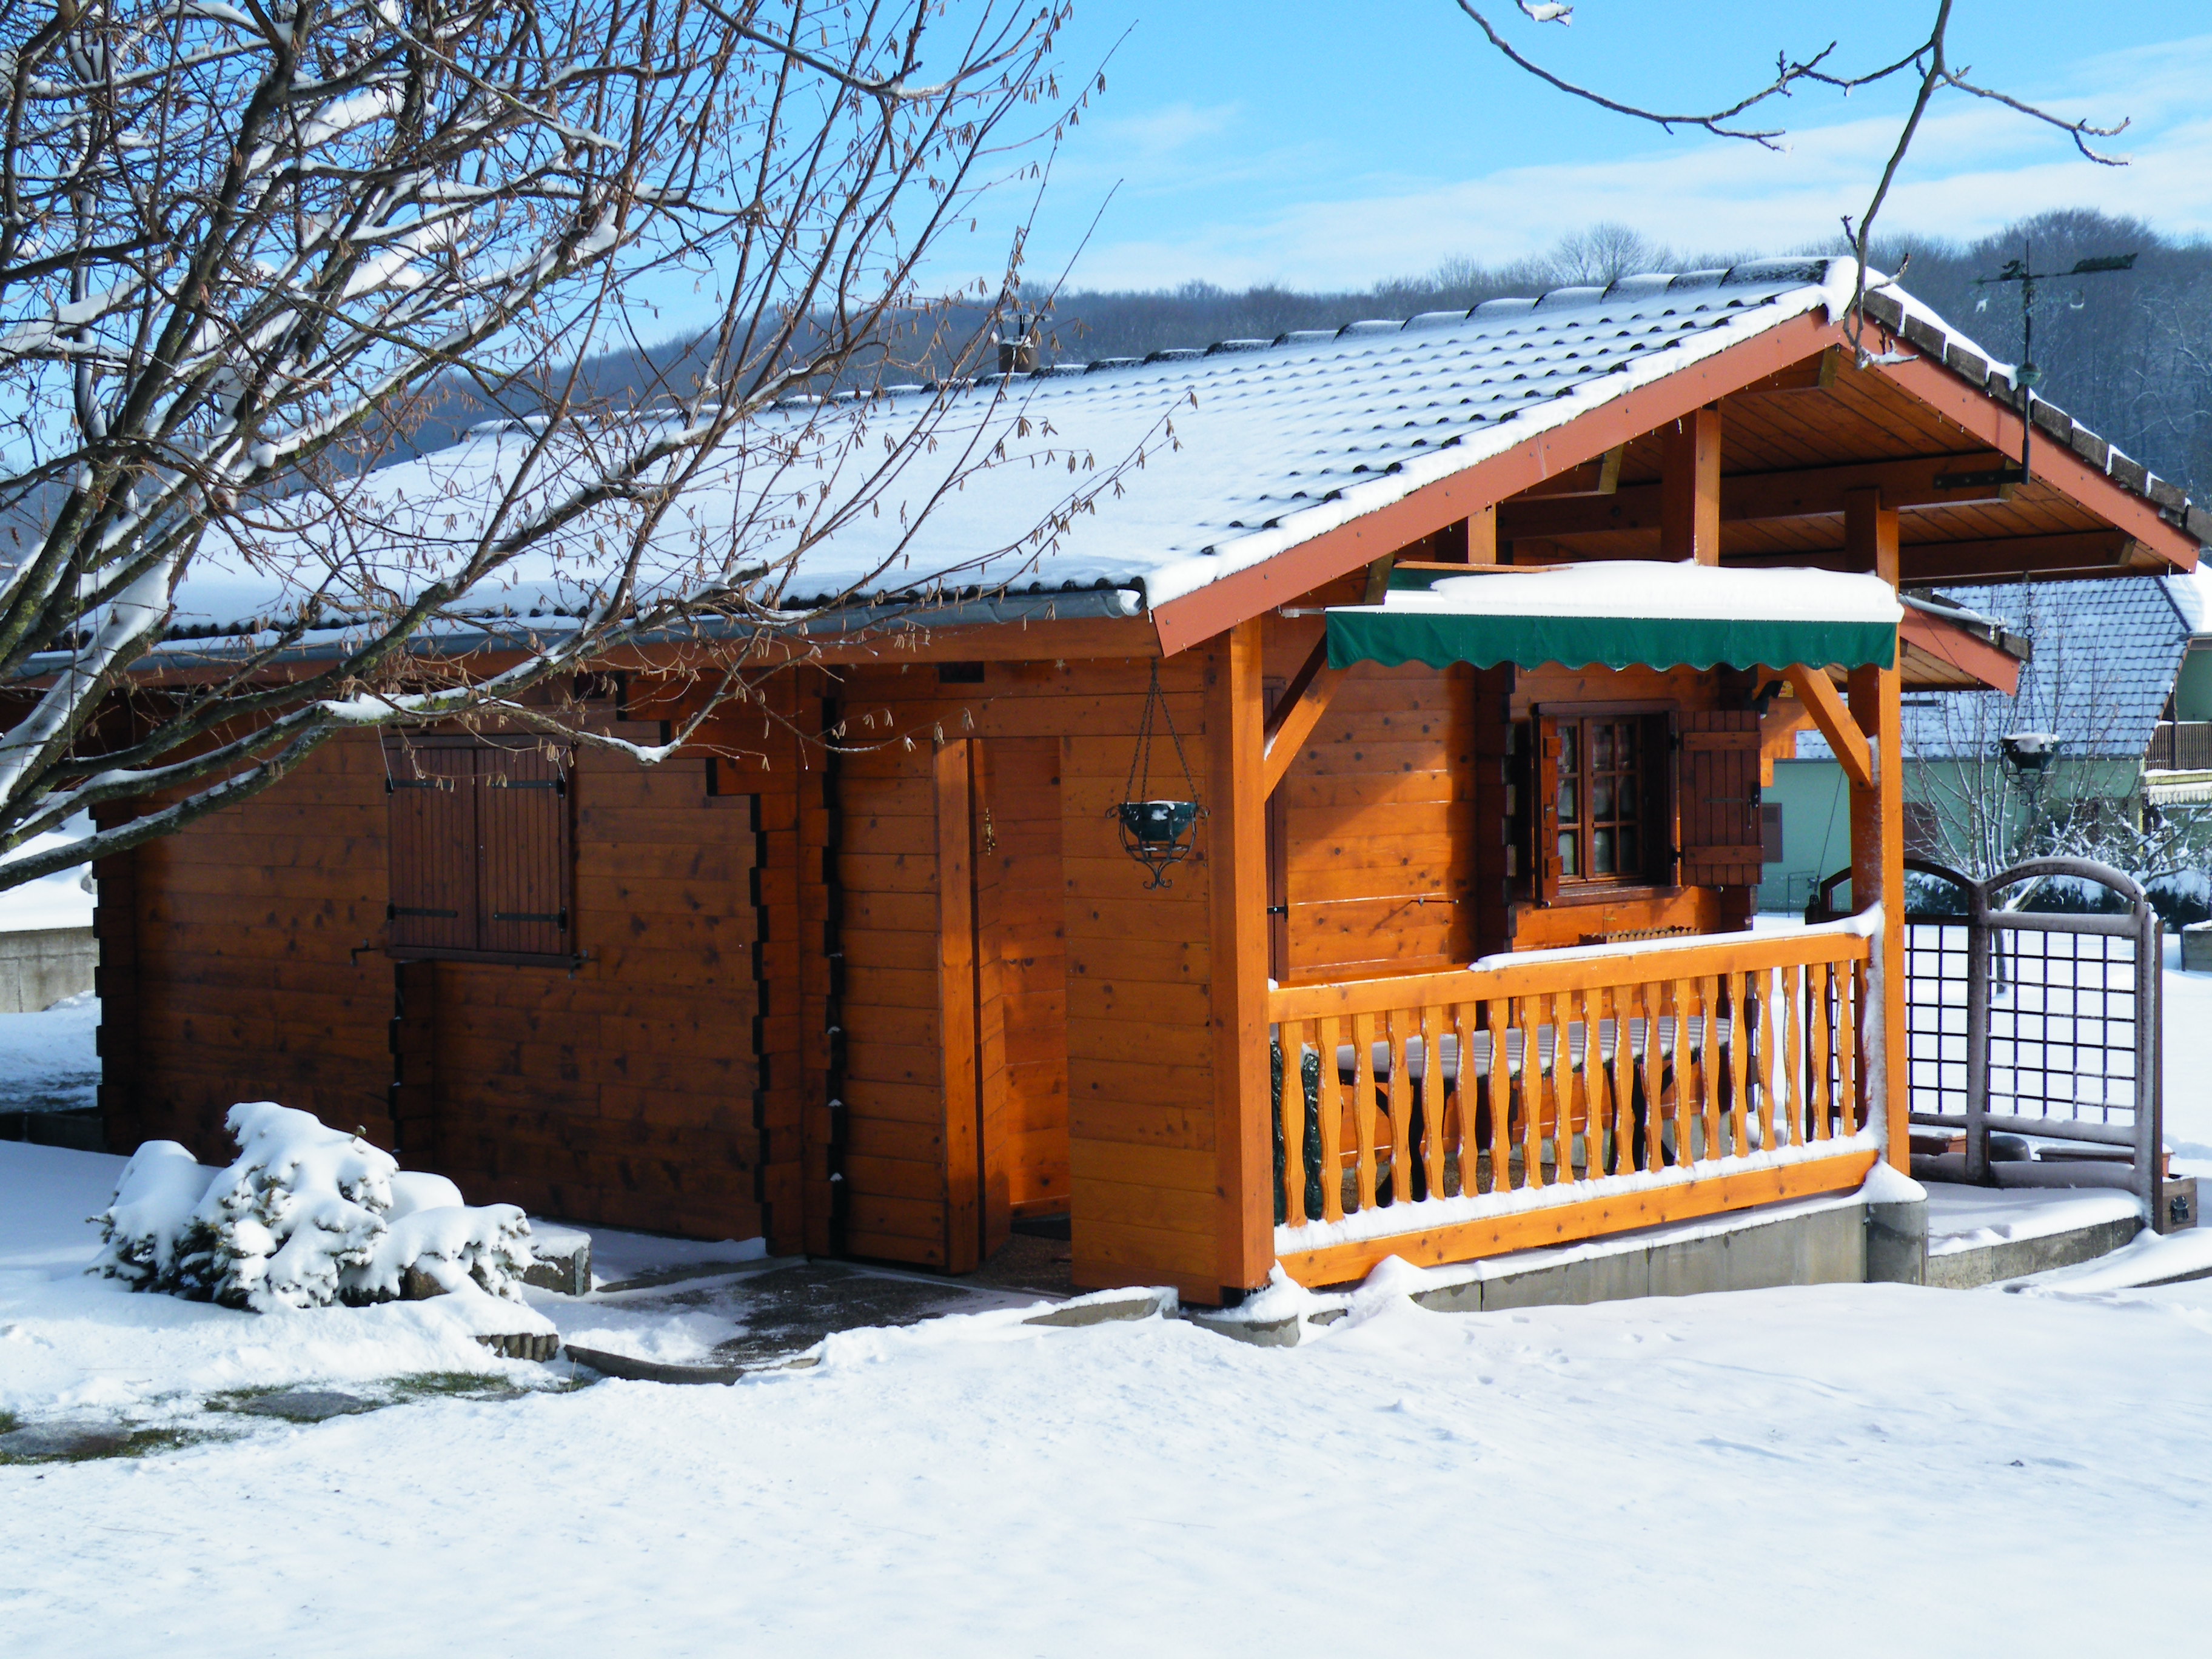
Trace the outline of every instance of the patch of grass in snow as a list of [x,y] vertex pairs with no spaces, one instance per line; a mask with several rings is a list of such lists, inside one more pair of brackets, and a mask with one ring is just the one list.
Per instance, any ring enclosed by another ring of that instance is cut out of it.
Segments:
[[587,1386],[597,1377],[556,1375],[543,1382],[520,1382],[502,1375],[465,1372],[438,1372],[415,1374],[393,1379],[391,1385],[399,1401],[445,1397],[492,1401],[509,1400],[536,1393],[561,1393]]
[[0,1435],[3,1435],[13,1431],[21,1425],[21,1420],[16,1413],[0,1408]]
[[134,1459],[221,1437],[175,1426],[154,1426],[127,1429],[117,1425],[120,1432],[89,1434],[73,1443],[58,1445],[52,1449],[19,1453],[0,1449],[0,1466],[44,1463],[79,1463],[114,1459]]
[[206,1410],[236,1413],[246,1409],[254,1401],[301,1392],[302,1385],[296,1383],[246,1386],[207,1396],[204,1403]]

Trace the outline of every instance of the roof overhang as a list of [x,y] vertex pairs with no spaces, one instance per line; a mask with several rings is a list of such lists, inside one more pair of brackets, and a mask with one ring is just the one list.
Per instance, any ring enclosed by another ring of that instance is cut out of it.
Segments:
[[2016,695],[2021,664],[2032,654],[2029,642],[1992,620],[1960,607],[1905,593],[1899,636],[1899,664],[1905,689],[1916,691],[1996,690],[2008,696]]
[[1340,576],[1437,533],[1505,499],[1602,456],[1605,453],[1825,349],[1838,339],[1838,331],[1817,312],[1807,312],[1601,404],[1560,426],[1534,432],[1523,442],[1286,550],[1270,559],[1234,572],[1152,611],[1164,655],[1188,648],[1253,616],[1289,603]]
[[[1861,368],[1842,322],[1817,309],[1801,313],[1528,438],[1523,442],[1152,609],[1164,655],[1190,647],[1248,618],[1297,601],[1332,581],[1573,471],[1703,407],[1791,376],[1830,352],[1848,362],[1855,383],[1887,382],[1949,424],[1960,454],[1928,460],[2018,457],[2027,425],[2006,398],[2005,384],[1969,354],[1948,354],[1941,332],[1872,318],[1866,346],[1875,356]],[[2128,464],[2082,429],[2060,437],[2039,417],[2032,449],[2033,478],[2096,520],[2096,526],[2035,533],[2024,516],[2003,535],[1905,544],[1901,576],[1906,583],[1970,580],[1994,576],[2106,576],[2194,569],[2204,514],[2151,499],[2123,485],[2117,472]],[[2008,672],[1992,658],[1963,647],[1924,652],[1931,674],[1943,663],[1982,684],[2001,683]],[[1836,555],[1811,550],[1749,554],[1735,568],[1774,564],[1835,567]],[[1810,464],[1838,471],[1866,458],[1838,454]]]
[[1627,667],[1893,666],[1903,611],[1892,588],[1879,577],[1814,570],[1736,570],[1696,564],[1620,561],[1528,569],[1495,567],[1467,574],[1434,567],[1396,572],[1382,605],[1331,607],[1326,611],[1329,665],[1340,670],[1358,662],[1447,667],[1455,664]]

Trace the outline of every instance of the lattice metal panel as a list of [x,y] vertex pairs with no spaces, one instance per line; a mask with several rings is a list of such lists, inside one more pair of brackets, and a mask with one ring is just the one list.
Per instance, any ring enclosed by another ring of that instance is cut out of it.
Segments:
[[1905,933],[1907,1049],[1911,1112],[1964,1118],[1967,1097],[1969,1067],[1969,981],[1972,934],[1966,917],[1909,920]]
[[1989,1109],[1997,1114],[2053,1120],[2052,1133],[2063,1134],[2063,1121],[2130,1127],[2142,1096],[2137,1072],[2139,1043],[2138,941],[2119,935],[2020,930],[1997,922],[1994,927],[1989,1018]]

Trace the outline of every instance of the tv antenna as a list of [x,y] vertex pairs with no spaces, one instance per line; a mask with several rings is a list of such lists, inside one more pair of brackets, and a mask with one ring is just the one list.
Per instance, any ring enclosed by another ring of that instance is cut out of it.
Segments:
[[2022,304],[2022,352],[2014,378],[2022,394],[2023,436],[2017,483],[2029,482],[2034,387],[2041,374],[2033,359],[2033,318],[2037,283],[2130,270],[2139,257],[2137,252],[2088,257],[2077,260],[2069,270],[2038,271],[2033,268],[2032,242],[2024,240],[2022,257],[2007,261],[1996,276],[1975,278],[1974,286],[1982,287],[2015,283],[2021,284]]

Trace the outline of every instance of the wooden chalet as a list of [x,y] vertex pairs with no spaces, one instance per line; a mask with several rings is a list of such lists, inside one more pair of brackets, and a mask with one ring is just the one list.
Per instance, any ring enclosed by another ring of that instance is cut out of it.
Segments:
[[[1234,1300],[1282,1266],[1310,1285],[1354,1280],[1386,1255],[1449,1262],[1857,1187],[1878,1157],[1904,1163],[1900,818],[1894,758],[1900,684],[1996,683],[2015,666],[1999,643],[1894,601],[1899,585],[2191,568],[2212,519],[2051,405],[2037,402],[2027,477],[2020,398],[2004,374],[1893,289],[1868,301],[1864,363],[1846,338],[1847,264],[1787,260],[1562,291],[1449,314],[1037,374],[994,389],[1102,457],[1173,409],[1176,438],[1042,551],[1018,550],[1042,501],[1033,466],[972,479],[933,532],[945,557],[1015,547],[969,594],[893,595],[785,642],[771,708],[732,705],[698,750],[648,768],[601,750],[454,732],[344,738],[261,796],[99,868],[103,1102],[112,1146],[173,1136],[215,1158],[224,1109],[260,1097],[311,1109],[493,1200],[560,1218],[964,1272],[994,1253],[1017,1217],[1067,1213],[1077,1285],[1170,1284],[1196,1302]],[[1848,769],[1858,923],[1784,935],[1747,932],[1759,861],[1759,764],[1811,725]],[[593,681],[610,729],[654,737],[692,685],[647,647]],[[1157,871],[1130,855],[1119,808],[1133,799],[1196,801],[1181,861]]]

